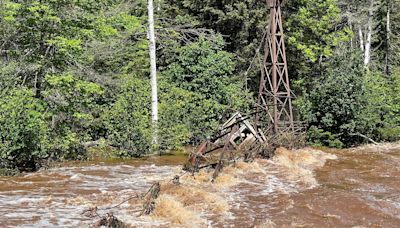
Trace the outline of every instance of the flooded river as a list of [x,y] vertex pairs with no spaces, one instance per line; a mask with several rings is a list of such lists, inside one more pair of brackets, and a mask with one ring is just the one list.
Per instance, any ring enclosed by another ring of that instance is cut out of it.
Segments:
[[[90,217],[84,212],[91,208],[98,207],[97,214],[101,216],[111,212],[122,221],[133,227],[328,227],[400,227],[400,144],[383,144],[379,146],[368,146],[345,150],[318,150],[309,148],[296,151],[278,149],[276,156],[271,160],[258,160],[251,164],[240,162],[231,167],[227,167],[214,183],[210,182],[211,173],[204,170],[194,176],[183,172],[180,165],[185,161],[186,157],[180,156],[169,156],[130,161],[68,163],[65,167],[46,170],[17,177],[0,177],[0,227],[90,227],[97,221],[98,217]],[[157,201],[154,213],[150,216],[139,216],[141,209],[141,199],[135,196],[145,193],[157,181],[161,181],[161,194]],[[180,185],[175,185],[170,180],[176,175],[181,175]]]

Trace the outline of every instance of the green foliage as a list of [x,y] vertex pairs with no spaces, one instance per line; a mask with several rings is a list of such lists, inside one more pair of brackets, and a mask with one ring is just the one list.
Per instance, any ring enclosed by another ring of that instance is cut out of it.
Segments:
[[183,24],[191,24],[196,28],[207,28],[212,30],[225,36],[226,46],[226,50],[235,54],[241,67],[246,68],[250,58],[253,57],[255,50],[258,46],[265,29],[266,20],[268,13],[265,1],[249,0],[235,0],[222,2],[215,0],[193,0],[175,1],[167,0],[165,14],[169,15],[173,18],[175,18]]
[[326,146],[339,148],[343,147],[343,143],[338,139],[340,135],[336,134],[332,134],[331,132],[325,132],[324,130],[320,129],[319,130],[316,126],[312,126],[308,129],[306,137],[307,142],[314,146]]
[[15,89],[10,90],[6,93],[2,92],[0,96],[0,167],[9,168],[19,167],[21,169],[35,169],[40,161],[49,156],[49,148],[51,143],[49,139],[49,130],[45,118],[45,108],[40,100],[34,98],[32,92],[25,88]]
[[235,65],[232,54],[222,50],[224,43],[220,36],[212,41],[206,40],[201,36],[198,41],[178,48],[171,59],[168,68],[162,73],[162,80],[182,90],[179,94],[185,97],[186,105],[183,105],[186,117],[183,119],[189,127],[191,135],[191,141],[197,142],[210,136],[216,128],[218,124],[218,117],[222,115],[227,109],[239,109],[246,112],[251,98],[248,92],[243,90],[243,85],[240,79],[233,75]]
[[286,24],[288,32],[288,44],[294,47],[301,52],[301,56],[303,56],[312,63],[316,62],[320,58],[332,57],[334,48],[344,41],[348,41],[350,38],[351,32],[346,29],[340,30],[334,29],[336,24],[340,22],[340,10],[337,4],[337,0],[298,0],[294,1],[288,1],[288,7],[296,10],[287,17]]
[[97,84],[78,79],[78,77],[70,73],[60,75],[48,75],[45,77],[46,89],[42,94],[50,109],[51,119],[50,125],[55,143],[53,150],[56,152],[57,157],[62,158],[76,158],[80,156],[82,151],[81,144],[86,141],[90,141],[91,130],[95,127],[96,113],[100,113],[99,107],[95,102],[103,93],[103,89]]
[[186,144],[193,136],[195,132],[191,132],[189,118],[191,111],[190,105],[195,103],[193,103],[197,94],[174,86],[163,81],[159,83],[160,92],[159,111],[160,115],[159,126],[159,137],[160,149],[176,149]]
[[173,59],[172,58],[168,68],[163,74],[166,79],[167,80],[182,88],[193,92],[202,94],[206,98],[215,100],[226,104],[229,98],[225,92],[225,86],[229,84],[232,78],[227,76],[232,74],[235,64],[232,60],[233,56],[229,53],[221,50],[223,44],[221,38],[214,43],[206,40],[201,37],[199,41],[184,46],[177,49]]
[[357,123],[355,130],[371,138],[380,139],[380,136],[378,131],[381,126],[383,126],[385,116],[390,109],[390,99],[391,94],[388,85],[387,79],[382,76],[379,72],[365,72],[364,75],[362,83],[363,83],[363,92],[362,96],[365,101],[356,119]]
[[[160,74],[159,91],[159,109],[160,117],[158,125],[159,141],[161,150],[176,149],[190,142],[197,142],[211,136],[213,132],[218,126],[218,117],[222,115],[227,108],[246,108],[246,96],[250,97],[248,93],[241,90],[242,86],[239,80],[232,75],[234,64],[231,54],[221,50],[223,46],[223,41],[213,42],[200,38],[199,41],[188,44],[178,48],[169,60],[169,67]],[[150,152],[151,138],[150,105],[150,83],[148,79],[141,79],[128,75],[121,78],[124,84],[120,94],[111,109],[102,116],[107,132],[107,138],[111,141],[112,145],[124,149],[124,155],[138,155]]]
[[400,139],[400,69],[395,69],[391,77],[392,78],[385,78],[386,80],[385,88],[389,95],[387,99],[386,103],[388,107],[386,107],[385,114],[383,118],[383,122],[381,128],[378,129],[380,135],[383,140],[387,140],[392,141]]
[[391,98],[390,103],[391,107],[390,109],[389,118],[393,119],[396,123],[400,123],[400,67],[396,68],[398,69],[395,69],[393,74],[390,78],[386,79],[388,80],[389,87],[391,94]]
[[125,150],[124,156],[138,156],[145,153],[148,153],[150,149],[151,139],[150,105],[150,85],[149,80],[138,79],[131,76],[125,76],[121,78],[124,82],[123,88],[116,101],[109,110],[106,110],[102,117],[107,133],[107,139],[110,141],[111,145]]
[[310,82],[313,86],[306,95],[297,101],[303,117],[310,124],[310,128],[308,132],[308,140],[313,144],[337,147],[353,145],[366,140],[358,135],[361,134],[367,137],[377,140],[396,140],[400,137],[398,113],[398,77],[397,75],[392,78],[387,78],[377,71],[366,71],[359,56],[348,52],[344,52],[332,59],[327,67],[326,72],[323,76]]
[[[5,0],[0,5],[0,168],[34,169],[45,159],[67,159],[86,158],[85,145],[89,142],[101,142],[103,148],[119,149],[118,156],[137,156],[150,151],[151,140],[149,64],[146,20],[147,14],[146,1],[114,0],[17,1]],[[312,144],[339,147],[365,142],[363,138],[355,135],[362,134],[376,140],[398,140],[400,136],[400,76],[398,52],[400,44],[397,32],[399,25],[398,1],[377,1],[372,42],[372,64],[367,71],[363,66],[358,39],[353,33],[365,23],[367,8],[359,5],[363,1],[316,0],[295,0],[284,2],[283,15],[291,85],[299,96],[295,103],[299,107],[303,119],[309,123],[308,139]],[[269,13],[265,1],[247,0],[241,1],[189,0],[177,1],[165,0],[160,2],[160,10],[156,10],[157,58],[159,85],[159,113],[158,132],[161,150],[177,149],[187,144],[195,144],[211,136],[223,118],[235,110],[247,112],[254,103],[254,98],[245,87],[257,93],[259,77],[259,62],[253,57],[264,33]],[[391,13],[392,31],[386,30],[387,12]],[[351,15],[361,16],[356,23]],[[251,61],[253,66],[245,76],[242,72],[247,72]],[[114,152],[105,150],[106,154],[116,156]]]
[[[117,98],[120,86],[111,75],[125,73],[137,73],[144,76],[147,71],[147,46],[144,35],[139,36],[135,34],[144,34],[143,20],[131,13],[133,3],[129,1],[97,1],[93,0],[77,1],[70,0],[64,1],[30,1],[18,2],[6,0],[0,4],[0,40],[2,44],[0,58],[0,90],[9,91],[22,85],[32,89],[37,100],[41,104],[46,106],[46,116],[43,120],[48,129],[52,144],[43,150],[53,158],[62,159],[73,159],[86,157],[82,146],[85,142],[100,139],[105,136],[106,129],[100,117]],[[6,98],[1,97],[1,102]]]
[[319,133],[328,132],[332,133],[332,137],[336,137],[344,143],[349,142],[349,134],[357,132],[358,124],[356,120],[359,114],[363,109],[366,103],[366,99],[363,95],[363,67],[359,57],[350,53],[345,53],[342,57],[337,57],[331,61],[325,73],[319,78],[314,79],[311,83],[313,87],[305,97],[302,104],[300,104],[301,111],[303,118],[311,125],[323,131]]
[[392,141],[400,139],[400,122],[398,109],[399,103],[399,86],[400,86],[398,74],[393,74],[393,77],[389,78],[385,77],[380,71],[369,71],[365,73],[364,80],[364,92],[363,97],[365,100],[365,104],[356,119],[357,123],[356,131],[376,140]]

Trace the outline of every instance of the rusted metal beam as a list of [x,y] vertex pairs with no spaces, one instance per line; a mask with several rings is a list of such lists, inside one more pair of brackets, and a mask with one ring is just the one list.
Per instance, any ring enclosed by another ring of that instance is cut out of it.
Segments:
[[[263,144],[266,139],[263,134],[259,134],[253,124],[250,122],[251,116],[245,116],[238,112],[231,116],[219,129],[218,135],[207,141],[201,144],[196,151],[189,156],[188,162],[185,166],[185,169],[192,171],[197,171],[203,164],[208,162],[212,162],[216,159],[215,155],[219,152],[225,154],[229,151],[236,150],[243,152],[242,158],[245,154],[245,151],[241,151],[245,148],[248,147],[248,144]],[[220,159],[224,158],[222,156]],[[218,162],[218,164],[223,165]],[[223,149],[222,151],[219,149]]]
[[[279,135],[281,131],[287,132],[289,130],[295,135],[296,129],[293,113],[292,100],[292,93],[290,86],[285,47],[284,33],[283,29],[281,7],[284,1],[282,0],[267,0],[267,5],[270,11],[268,28],[265,42],[264,55],[261,68],[261,75],[258,100],[257,112],[255,122],[258,129],[266,135]],[[258,112],[261,108],[264,112]]]

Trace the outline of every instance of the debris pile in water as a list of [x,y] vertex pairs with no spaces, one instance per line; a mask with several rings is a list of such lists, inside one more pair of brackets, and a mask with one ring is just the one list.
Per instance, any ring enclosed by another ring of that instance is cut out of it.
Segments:
[[[165,220],[172,224],[185,226],[198,225],[206,225],[207,221],[200,216],[211,212],[214,214],[225,215],[229,213],[230,207],[228,202],[223,196],[224,189],[233,187],[239,184],[245,178],[245,174],[251,173],[265,175],[268,173],[262,163],[260,158],[250,163],[239,161],[224,168],[213,182],[213,169],[203,169],[198,172],[191,175],[182,176],[179,186],[168,182],[161,184],[161,195],[157,202],[153,218]],[[316,186],[317,182],[314,176],[313,171],[317,168],[322,167],[328,159],[336,159],[336,156],[317,150],[311,148],[307,148],[293,151],[283,148],[277,148],[272,162],[284,168],[288,174],[287,178],[294,180],[299,180],[310,187]],[[267,221],[259,226],[262,227],[274,227],[273,221]]]

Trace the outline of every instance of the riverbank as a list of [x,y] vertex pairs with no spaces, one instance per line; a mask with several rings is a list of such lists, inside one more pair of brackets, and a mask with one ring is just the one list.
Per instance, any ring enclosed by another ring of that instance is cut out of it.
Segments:
[[[77,166],[88,166],[95,163],[108,164],[117,164],[126,162],[137,165],[141,163],[146,164],[154,162],[154,163],[173,164],[179,165],[185,163],[188,155],[196,150],[196,147],[188,146],[178,150],[174,150],[162,153],[163,154],[150,154],[135,158],[129,157],[122,158],[120,153],[125,153],[115,149],[109,148],[99,148],[97,147],[89,148],[87,154],[86,159],[78,160],[50,161],[42,162],[40,169],[33,172],[38,172],[54,168]],[[400,149],[400,141],[396,142],[392,142],[375,144],[368,144],[346,149],[350,151],[357,150],[367,150],[372,151]],[[27,173],[33,173],[31,172],[21,172],[17,169],[8,169],[4,168],[0,170],[0,176],[14,176],[23,175]],[[336,150],[333,148],[319,147],[318,149],[325,151]]]
[[185,147],[181,149],[177,150],[173,150],[159,154],[151,154],[143,155],[139,157],[130,157],[123,154],[126,152],[110,148],[93,147],[88,149],[84,159],[78,160],[46,160],[42,161],[39,165],[39,169],[32,171],[22,171],[15,168],[14,169],[0,168],[0,176],[18,176],[31,173],[38,172],[55,168],[67,167],[76,166],[87,166],[93,164],[99,163],[104,164],[112,164],[125,163],[125,162],[138,165],[142,163],[145,164],[151,163],[176,164],[176,165],[183,164],[186,160],[189,153],[193,152],[194,147]]

